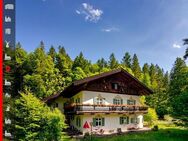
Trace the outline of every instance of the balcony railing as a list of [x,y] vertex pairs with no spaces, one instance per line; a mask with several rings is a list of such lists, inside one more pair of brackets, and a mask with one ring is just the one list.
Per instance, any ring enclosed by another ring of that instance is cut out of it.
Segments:
[[65,106],[65,114],[72,114],[70,113],[74,114],[89,113],[140,113],[138,112],[143,113],[147,113],[148,107],[146,106],[130,105],[119,105],[109,104],[111,105],[104,104],[100,105],[94,104],[74,104],[76,103]]

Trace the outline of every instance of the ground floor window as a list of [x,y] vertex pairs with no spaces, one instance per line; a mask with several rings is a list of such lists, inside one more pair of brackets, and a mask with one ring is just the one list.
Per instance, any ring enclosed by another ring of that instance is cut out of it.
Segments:
[[120,117],[120,124],[129,124],[129,117]]
[[105,118],[93,118],[93,126],[105,126]]
[[131,123],[137,123],[137,118],[136,117],[132,117],[131,119]]
[[77,117],[76,120],[76,125],[77,127],[81,127],[81,121],[80,117]]

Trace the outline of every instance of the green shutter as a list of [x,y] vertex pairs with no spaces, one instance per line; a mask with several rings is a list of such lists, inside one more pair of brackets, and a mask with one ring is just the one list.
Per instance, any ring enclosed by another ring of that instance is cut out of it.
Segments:
[[105,126],[105,120],[106,119],[102,118],[102,126]]
[[123,99],[121,99],[121,104],[123,104]]
[[118,118],[120,119],[120,126],[122,123],[123,125],[122,120],[123,117]]
[[130,101],[128,100],[127,99],[127,104],[130,105]]
[[96,125],[96,120],[97,119],[93,118],[93,127],[97,126]]
[[127,124],[129,124],[129,117],[127,117]]
[[81,127],[81,119],[79,117],[79,127]]
[[115,104],[115,99],[113,99],[113,104]]

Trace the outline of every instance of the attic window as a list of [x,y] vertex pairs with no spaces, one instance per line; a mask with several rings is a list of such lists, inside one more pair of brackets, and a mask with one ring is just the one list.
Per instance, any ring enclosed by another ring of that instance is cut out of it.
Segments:
[[118,88],[118,83],[112,83],[112,89],[117,90]]

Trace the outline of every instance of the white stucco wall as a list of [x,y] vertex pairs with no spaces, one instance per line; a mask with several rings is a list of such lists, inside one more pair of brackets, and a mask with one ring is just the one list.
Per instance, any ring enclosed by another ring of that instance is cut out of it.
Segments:
[[[104,133],[109,135],[110,131],[114,131],[113,133],[117,132],[117,128],[121,128],[122,131],[126,131],[127,129],[127,127],[132,127],[132,126],[140,128],[143,128],[143,114],[131,115],[127,115],[129,118],[129,124],[125,124],[121,125],[119,119],[120,121],[120,117],[125,116],[125,115],[121,114],[114,113],[106,114],[99,114],[95,113],[94,115],[89,114],[79,115],[73,115],[73,117],[70,121],[71,126],[73,126],[79,130],[84,133],[86,132],[90,132],[92,128],[86,129],[83,128],[85,122],[87,121],[88,123],[93,122],[93,118],[96,118],[97,116],[104,117],[105,119],[105,126],[103,127],[93,127],[92,131],[93,130],[100,128],[98,129],[102,129],[106,132]],[[85,104],[94,104],[94,98],[96,98],[99,96],[104,98],[104,104],[113,104],[113,99],[118,96],[119,98],[120,96],[122,100],[123,98],[123,104],[127,104],[127,100],[129,99],[133,99],[136,100],[136,105],[141,105],[139,100],[140,96],[129,95],[123,94],[118,94],[102,92],[84,91],[82,91],[70,98],[66,98],[60,97],[54,101],[58,103],[58,107],[63,113],[64,109],[64,105],[65,103],[69,103],[71,101],[75,103],[76,103],[76,99],[80,98],[80,103]],[[79,117],[80,117],[81,122],[81,126],[79,128],[76,124],[76,118]],[[131,124],[131,117],[136,117],[138,122],[137,124]],[[104,107],[97,107],[100,108],[104,109]],[[92,105],[91,108],[93,108]]]
[[[129,124],[120,124],[120,117],[124,116],[123,115],[113,114],[105,115],[107,114],[97,114],[95,115],[82,115],[82,128],[79,128],[82,133],[83,131],[83,134],[87,132],[91,132],[91,127],[88,129],[84,129],[83,127],[85,122],[87,121],[88,123],[93,122],[93,118],[100,117],[104,117],[105,119],[105,126],[93,127],[92,126],[92,131],[95,131],[95,129],[99,130],[102,129],[104,130],[104,134],[116,133],[118,128],[121,128],[122,133],[123,132],[127,131],[127,129],[128,127],[143,128],[143,125],[142,120],[143,116],[141,115],[129,115]],[[130,123],[131,121],[131,117],[135,117],[141,119],[139,124],[134,124]]]
[[93,102],[95,97],[98,97],[99,95],[103,97],[104,98],[106,99],[104,101],[106,102],[103,104],[113,104],[113,99],[116,97],[121,97],[123,100],[123,104],[127,104],[127,100],[129,99],[133,99],[136,100],[136,105],[140,105],[140,101],[139,100],[140,96],[131,95],[121,94],[110,93],[104,92],[100,92],[86,91],[82,91],[83,95],[83,104],[94,104]]

